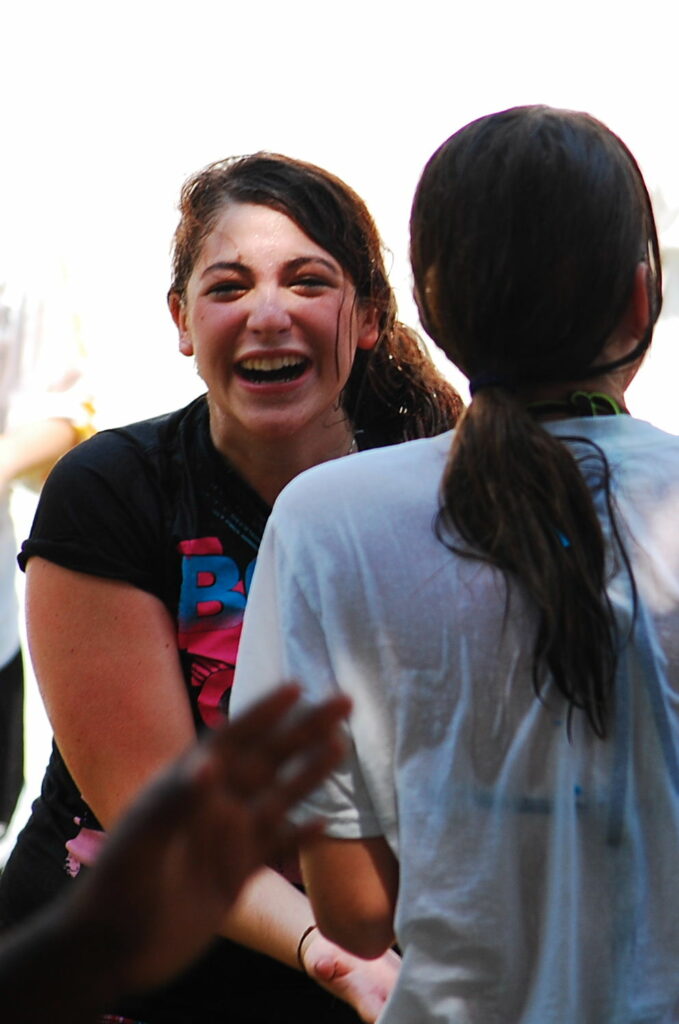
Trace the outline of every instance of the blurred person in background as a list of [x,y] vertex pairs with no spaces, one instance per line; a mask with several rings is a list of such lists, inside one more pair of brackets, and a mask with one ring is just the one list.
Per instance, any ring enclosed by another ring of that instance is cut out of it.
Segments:
[[19,479],[37,490],[56,460],[92,431],[92,407],[83,376],[83,352],[77,313],[73,306],[65,270],[46,256],[43,243],[27,256],[3,238],[0,248],[0,836],[6,831],[18,801],[24,778],[24,677],[15,582],[17,545],[10,509],[11,486]]

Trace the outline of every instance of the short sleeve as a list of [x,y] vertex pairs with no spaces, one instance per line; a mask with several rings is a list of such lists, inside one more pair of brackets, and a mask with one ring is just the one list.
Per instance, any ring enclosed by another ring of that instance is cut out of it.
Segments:
[[18,563],[23,570],[31,557],[38,556],[68,569],[129,583],[164,599],[164,571],[161,529],[164,513],[161,491],[153,465],[146,452],[123,432],[106,431],[81,444],[63,457],[50,473],[42,492],[29,538],[23,543]]
[[[236,713],[272,691],[284,681],[295,680],[302,686],[304,701],[314,705],[341,691],[333,669],[321,623],[308,596],[305,581],[313,593],[313,558],[307,563],[303,556],[304,544],[297,543],[292,561],[284,539],[276,528],[275,511],[264,534],[246,610],[230,707]],[[296,816],[299,820],[318,815],[327,821],[326,834],[339,838],[360,838],[382,834],[357,757],[349,724],[346,728],[350,748],[344,762],[301,806]]]

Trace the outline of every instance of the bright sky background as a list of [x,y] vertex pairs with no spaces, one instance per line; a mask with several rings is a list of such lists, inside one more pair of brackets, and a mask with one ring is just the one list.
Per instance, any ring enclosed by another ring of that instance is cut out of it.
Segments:
[[[342,176],[365,198],[393,255],[393,280],[399,294],[402,319],[415,321],[406,254],[409,204],[421,167],[434,148],[457,128],[479,114],[519,103],[539,102],[590,110],[621,134],[640,160],[650,185],[670,211],[679,209],[675,3],[650,0],[641,5],[624,0],[477,2],[350,0],[335,4],[265,0],[120,0],[116,5],[77,0],[6,2],[3,9],[0,90],[2,97],[4,211],[29,246],[44,247],[53,239],[71,266],[79,291],[85,334],[97,374],[98,402],[104,422],[120,422],[174,407],[200,391],[190,362],[179,356],[164,298],[169,278],[169,246],[180,184],[189,173],[215,158],[266,148],[315,161]],[[679,433],[679,406],[674,397],[676,316],[658,332],[655,349],[633,399],[633,410]],[[679,222],[672,228],[679,246]]]

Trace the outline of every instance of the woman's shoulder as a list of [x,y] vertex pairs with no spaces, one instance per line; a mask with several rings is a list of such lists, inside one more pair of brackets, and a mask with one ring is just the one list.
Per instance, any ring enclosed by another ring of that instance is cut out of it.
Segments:
[[191,436],[204,429],[204,420],[207,424],[207,408],[205,400],[202,396],[181,409],[121,426],[103,429],[65,454],[52,472],[56,479],[68,477],[92,470],[100,477],[110,474],[115,477],[133,472],[135,465],[146,470],[157,470],[164,455],[170,458],[186,443],[186,435]]
[[648,479],[675,480],[679,471],[679,437],[663,430],[651,423],[628,415],[620,415],[557,421],[546,425],[547,429],[577,451],[580,440],[595,446],[605,457],[613,473],[614,483],[621,475],[636,477],[643,489],[643,481]]
[[208,410],[206,396],[202,395],[185,406],[170,412],[105,431],[101,434],[111,434],[143,448],[153,449],[163,445],[170,445],[183,435],[206,431],[208,427]]
[[436,437],[411,441],[386,448],[375,449],[324,463],[299,475],[283,491],[275,503],[272,515],[272,528],[282,537],[293,538],[296,545],[311,537],[320,542],[335,542],[340,535],[348,538],[360,535],[369,544],[383,532],[388,518],[397,515],[403,524],[430,523],[437,510],[440,484],[451,442],[451,432]]
[[175,517],[182,500],[185,468],[189,461],[184,456],[206,416],[201,400],[181,410],[124,426],[103,430],[67,453],[53,468],[43,488],[29,539],[23,544],[18,563],[23,569],[31,556],[38,555],[65,567],[90,574],[123,579],[153,593],[160,593],[165,576],[165,559]]
[[92,451],[96,448],[98,452],[121,451],[127,448],[135,448],[141,452],[153,453],[159,449],[175,445],[184,434],[190,434],[205,430],[208,420],[207,403],[204,394],[180,409],[123,425],[102,429],[87,442],[88,447],[79,446],[85,451]]
[[631,415],[620,415],[616,416],[601,416],[559,420],[543,424],[544,428],[551,433],[569,440],[581,436],[599,443],[605,448],[627,450],[648,447],[673,451],[679,450],[679,437],[664,430],[647,421]]

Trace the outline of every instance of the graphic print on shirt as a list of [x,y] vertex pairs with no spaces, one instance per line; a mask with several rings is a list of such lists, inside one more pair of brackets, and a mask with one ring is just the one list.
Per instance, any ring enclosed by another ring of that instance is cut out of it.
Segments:
[[232,557],[224,555],[221,541],[214,536],[179,542],[178,548],[182,557],[182,575],[178,615],[178,647],[189,654],[191,661],[191,684],[199,688],[198,705],[202,720],[208,727],[215,728],[225,714],[232,685],[246,602],[256,559],[252,559],[243,574]]

